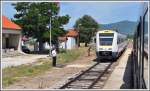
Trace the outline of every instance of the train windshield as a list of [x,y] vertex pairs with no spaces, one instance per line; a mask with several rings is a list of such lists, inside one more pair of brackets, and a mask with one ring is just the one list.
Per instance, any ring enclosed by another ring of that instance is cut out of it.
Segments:
[[113,37],[114,35],[114,33],[100,33],[99,36],[102,37]]
[[113,39],[114,38],[100,38],[100,45],[106,45],[104,46],[111,45],[112,45]]

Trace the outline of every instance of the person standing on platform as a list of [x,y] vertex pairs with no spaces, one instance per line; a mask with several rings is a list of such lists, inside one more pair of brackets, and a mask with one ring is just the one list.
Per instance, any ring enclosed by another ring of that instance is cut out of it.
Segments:
[[56,67],[56,63],[57,55],[56,48],[54,47],[53,46],[51,54],[52,56],[52,66]]

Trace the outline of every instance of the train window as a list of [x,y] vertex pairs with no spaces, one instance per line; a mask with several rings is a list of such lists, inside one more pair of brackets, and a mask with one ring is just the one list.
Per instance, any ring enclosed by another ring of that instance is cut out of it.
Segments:
[[118,37],[117,42],[117,44],[119,44],[125,41],[125,39],[121,38]]
[[105,36],[113,37],[115,35],[112,33],[100,33],[99,36],[102,37],[107,37]]
[[100,45],[112,45],[113,39],[114,38],[100,38]]
[[121,43],[120,42],[120,38],[118,36],[117,40],[117,44]]

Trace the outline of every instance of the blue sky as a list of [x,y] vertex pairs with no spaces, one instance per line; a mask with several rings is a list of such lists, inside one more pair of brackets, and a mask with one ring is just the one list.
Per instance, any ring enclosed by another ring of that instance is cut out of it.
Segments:
[[[142,2],[109,2],[61,2],[60,5],[60,11],[59,15],[64,15],[68,14],[71,17],[68,24],[64,26],[67,30],[67,28],[72,28],[75,23],[76,20],[86,14],[92,16],[98,23],[102,24],[106,24],[120,21],[124,20],[135,21],[138,19],[138,16]],[[16,12],[13,6],[11,6],[11,3],[7,2],[3,2],[2,5],[2,14],[8,17],[9,18],[13,18],[13,17]]]

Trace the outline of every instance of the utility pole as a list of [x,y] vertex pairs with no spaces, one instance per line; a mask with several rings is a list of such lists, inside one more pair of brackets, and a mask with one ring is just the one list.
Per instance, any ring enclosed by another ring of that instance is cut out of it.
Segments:
[[78,47],[80,47],[80,26],[83,24],[78,24],[78,40],[77,38],[78,42]]
[[51,39],[51,14],[52,16],[51,11],[52,10],[48,10],[49,15],[50,13],[49,25],[50,34],[50,38],[49,43],[50,41],[50,47],[49,52],[51,57],[51,46],[52,48]]

